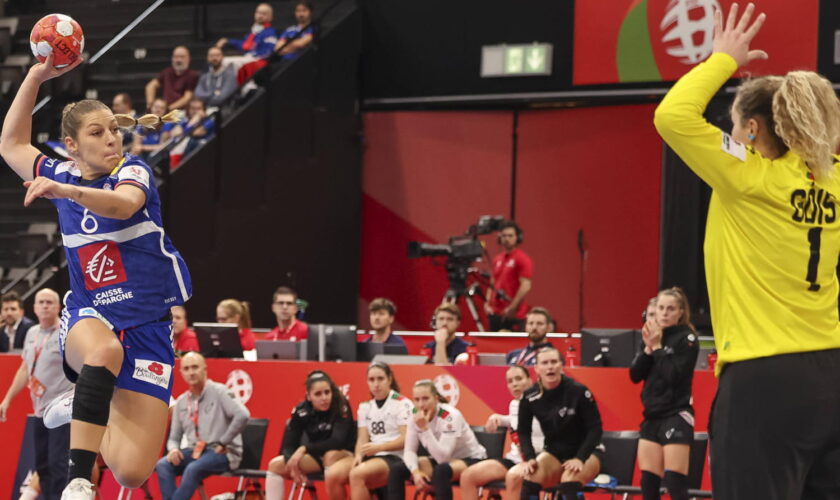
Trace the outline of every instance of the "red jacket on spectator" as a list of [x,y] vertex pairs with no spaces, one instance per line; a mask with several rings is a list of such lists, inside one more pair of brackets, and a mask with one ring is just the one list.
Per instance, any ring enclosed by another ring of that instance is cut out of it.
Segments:
[[200,348],[198,342],[196,332],[188,328],[184,328],[175,340],[174,350],[178,352],[190,352],[188,351],[200,352]]
[[241,346],[244,351],[251,350],[255,349],[255,344],[256,338],[254,332],[250,329],[239,328],[239,334]]

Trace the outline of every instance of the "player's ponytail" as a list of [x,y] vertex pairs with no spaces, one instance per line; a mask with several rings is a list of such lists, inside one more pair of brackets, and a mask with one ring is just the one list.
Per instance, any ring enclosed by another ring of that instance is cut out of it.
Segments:
[[172,123],[181,121],[181,110],[174,110],[162,116],[151,113],[136,118],[130,115],[124,114],[114,114],[118,124],[121,128],[132,128],[139,126],[150,129],[155,128],[164,123]]
[[230,298],[220,301],[217,307],[222,308],[228,317],[238,315],[239,317],[238,327],[242,329],[250,329],[252,324],[251,320],[249,303]]
[[816,179],[823,180],[830,178],[832,173],[835,153],[840,143],[840,103],[830,82],[819,74],[809,71],[792,71],[783,77],[778,90],[773,97],[772,108],[776,124],[775,131],[789,148],[797,153],[807,164]]

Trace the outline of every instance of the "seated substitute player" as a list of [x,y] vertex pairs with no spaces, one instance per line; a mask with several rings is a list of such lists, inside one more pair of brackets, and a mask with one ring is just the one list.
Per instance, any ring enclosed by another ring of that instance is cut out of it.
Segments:
[[442,364],[449,364],[454,363],[456,358],[461,354],[467,352],[467,347],[471,344],[456,336],[457,329],[460,325],[461,313],[457,305],[452,303],[444,303],[437,307],[434,313],[434,325],[436,329],[434,335],[435,340],[424,345],[424,349],[431,350],[431,362]]
[[[520,400],[525,390],[533,385],[528,369],[521,365],[513,365],[506,371],[506,380],[508,388],[513,398],[509,404],[509,415],[492,414],[489,418],[484,428],[489,432],[495,432],[500,427],[506,427],[510,429],[511,442],[510,452],[501,459],[488,458],[469,467],[462,474],[460,480],[460,487],[462,500],[477,500],[480,487],[488,483],[500,480],[505,480],[507,491],[520,491],[521,487],[523,464],[523,458],[521,450],[518,444],[519,438],[516,430],[518,426],[518,411]],[[538,420],[534,417],[531,435],[534,449],[543,450],[544,437]]]
[[385,298],[375,298],[369,305],[370,322],[373,333],[365,342],[404,346],[406,345],[403,339],[397,335],[393,333],[393,324],[395,320],[396,308],[395,304],[391,301]]
[[298,341],[307,339],[308,335],[308,325],[297,318],[299,310],[297,303],[298,299],[297,293],[289,287],[281,286],[276,289],[273,295],[272,306],[272,311],[275,315],[277,326],[268,333],[266,337],[267,340],[287,340]]
[[[330,377],[322,371],[316,370],[309,374],[306,381],[306,400],[298,404],[292,411],[292,416],[286,426],[281,447],[281,454],[269,462],[266,483],[266,500],[283,500],[285,491],[284,480],[290,479],[297,483],[305,483],[307,474],[324,471],[342,459],[351,456],[356,437],[355,427],[348,401]],[[307,444],[301,444],[304,433],[308,440]]]
[[[563,500],[575,500],[584,486],[598,475],[603,459],[604,448],[600,441],[602,434],[602,423],[599,411],[591,392],[583,385],[563,374],[563,362],[559,351],[552,347],[538,351],[535,368],[539,381],[525,392],[519,405],[518,430],[521,449],[526,460],[523,466],[524,478],[520,495],[522,499],[537,498],[542,487],[550,487],[558,484]],[[535,417],[539,421],[545,437],[545,450],[537,454],[532,441],[532,422]],[[516,499],[516,492],[509,492]]]
[[84,100],[65,106],[61,123],[63,141],[73,160],[63,161],[43,156],[31,143],[32,112],[40,84],[71,70],[83,60],[57,70],[52,53],[44,63],[32,65],[6,116],[0,140],[0,153],[13,170],[27,182],[26,206],[39,197],[50,199],[57,208],[70,278],[70,292],[65,295],[60,336],[66,376],[76,383],[75,392],[56,399],[45,409],[44,422],[48,428],[71,422],[68,483],[61,497],[65,500],[92,500],[94,496],[91,474],[98,450],[116,479],[124,486],[138,488],[153,471],[164,438],[172,384],[171,306],[183,304],[192,294],[188,269],[162,228],[160,202],[151,169],[136,157],[123,154],[120,126],[136,126],[138,120],[128,116],[115,116],[104,102]]
[[[405,498],[405,481],[411,477],[418,491],[432,491],[437,500],[449,500],[453,499],[452,482],[458,480],[462,472],[469,466],[486,458],[486,450],[478,441],[462,414],[441,395],[431,380],[421,380],[414,383],[413,396],[415,405],[413,418],[409,421],[403,457],[405,463],[393,464],[390,470],[387,496],[388,500],[401,500]],[[430,453],[429,457],[418,457],[417,451],[420,444]]]
[[399,386],[389,365],[381,362],[374,362],[369,365],[367,371],[367,382],[372,399],[361,403],[358,408],[358,433],[354,457],[344,458],[330,467],[327,473],[326,482],[330,498],[334,500],[345,498],[345,486],[349,481],[352,500],[366,500],[370,498],[370,490],[376,490],[387,485],[389,472],[393,464],[401,465],[407,425],[411,417],[414,406],[410,399],[399,394]]
[[630,371],[630,376],[633,383],[645,382],[641,395],[644,408],[644,420],[641,425],[637,456],[639,467],[642,472],[641,485],[644,500],[658,500],[663,480],[671,498],[675,500],[688,499],[688,472],[690,448],[694,434],[694,411],[692,405],[692,381],[699,348],[697,336],[690,319],[690,310],[687,298],[681,288],[675,287],[660,291],[656,300],[656,313],[648,316],[642,332],[643,340],[642,350],[634,358]]
[[527,346],[522,348],[511,351],[507,354],[506,359],[507,364],[512,364],[526,366],[530,366],[535,363],[536,355],[539,350],[545,347],[552,347],[552,344],[546,340],[548,334],[553,324],[553,320],[548,310],[542,307],[534,307],[528,313],[526,317],[525,329],[528,335],[529,342]]

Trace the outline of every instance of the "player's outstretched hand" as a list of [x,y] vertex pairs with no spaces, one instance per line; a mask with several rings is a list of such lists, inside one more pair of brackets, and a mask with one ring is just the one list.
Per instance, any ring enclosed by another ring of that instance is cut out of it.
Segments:
[[749,46],[752,40],[761,28],[766,18],[765,14],[761,13],[750,23],[755,7],[753,3],[749,3],[739,19],[738,14],[739,7],[737,3],[733,3],[728,14],[725,25],[723,21],[723,14],[720,9],[715,11],[715,25],[713,47],[713,52],[721,52],[732,56],[740,67],[745,65],[754,60],[768,58],[768,54],[762,50],[750,50]]
[[56,199],[69,197],[68,186],[43,177],[38,177],[32,181],[27,181],[22,184],[28,189],[24,200],[24,206],[28,206],[38,198]]
[[52,52],[51,52],[43,63],[37,63],[30,68],[29,74],[36,78],[41,83],[53,78],[60,76],[70,71],[83,62],[83,58],[80,56],[74,63],[62,68],[55,68],[53,64],[54,56]]

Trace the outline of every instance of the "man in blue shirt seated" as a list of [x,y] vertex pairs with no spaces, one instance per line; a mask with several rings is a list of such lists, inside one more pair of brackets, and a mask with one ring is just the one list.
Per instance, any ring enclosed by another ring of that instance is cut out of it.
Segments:
[[283,59],[292,59],[296,57],[298,52],[310,44],[313,38],[314,32],[311,24],[312,20],[312,6],[309,1],[305,0],[296,2],[295,11],[295,19],[297,24],[287,27],[280,35],[274,49]]
[[432,353],[431,360],[435,363],[445,364],[450,363],[454,363],[457,356],[467,351],[467,347],[471,344],[456,336],[456,332],[460,325],[461,313],[457,305],[450,303],[444,303],[436,308],[434,315],[435,341],[425,344],[424,348],[431,349]]
[[267,3],[261,3],[256,7],[254,15],[254,22],[249,33],[241,39],[232,39],[222,38],[218,40],[215,46],[222,50],[226,46],[231,47],[242,52],[251,60],[261,59],[269,56],[272,52],[278,40],[277,31],[272,27],[273,15],[273,9],[271,5]]
[[396,308],[395,304],[391,301],[385,298],[376,298],[369,304],[370,321],[372,336],[368,338],[365,342],[374,343],[382,343],[390,345],[396,345],[405,346],[405,342],[397,335],[393,333],[393,324],[395,320]]
[[548,310],[542,307],[534,307],[527,312],[525,329],[528,334],[529,344],[525,347],[509,352],[506,357],[507,364],[516,365],[531,366],[535,364],[537,352],[544,347],[552,347],[551,343],[546,341],[546,338],[553,325],[553,321]]

